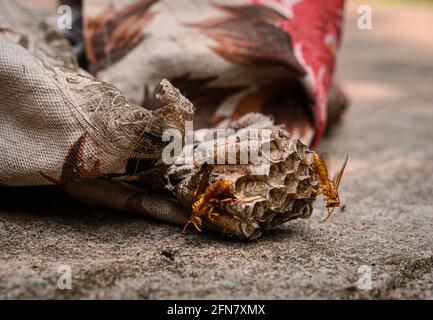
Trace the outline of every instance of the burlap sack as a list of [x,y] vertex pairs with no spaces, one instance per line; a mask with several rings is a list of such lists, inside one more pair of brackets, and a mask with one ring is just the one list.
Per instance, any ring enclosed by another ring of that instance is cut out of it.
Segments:
[[[13,9],[14,24],[21,26],[16,29],[2,22],[0,32],[0,184],[14,186],[24,185],[61,184],[106,176],[114,176],[137,173],[153,167],[160,161],[163,145],[161,138],[162,132],[169,128],[177,128],[182,132],[185,120],[191,119],[194,111],[190,102],[179,96],[171,97],[167,91],[174,90],[166,81],[160,91],[159,102],[162,108],[152,111],[130,103],[121,92],[110,84],[98,81],[90,76],[79,73],[71,49],[64,38],[46,25],[45,42],[40,36],[37,42],[30,34],[30,30],[26,33],[15,29],[25,30],[25,23],[19,24],[21,17],[25,21],[27,12],[20,9]],[[14,7],[9,4],[0,9],[1,13]]]

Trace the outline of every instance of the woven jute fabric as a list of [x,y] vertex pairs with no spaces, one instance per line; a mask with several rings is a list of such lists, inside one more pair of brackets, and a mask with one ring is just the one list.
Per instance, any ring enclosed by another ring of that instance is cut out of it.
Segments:
[[[46,25],[46,41],[37,36],[31,37],[31,30],[25,30],[25,22],[18,29],[3,23],[0,30],[0,151],[0,184],[12,186],[27,185],[60,184],[111,175],[128,174],[128,164],[140,162],[140,168],[151,167],[160,160],[163,146],[161,139],[162,132],[169,128],[177,128],[183,131],[183,120],[187,120],[194,114],[193,106],[186,99],[181,101],[171,101],[169,96],[161,96],[160,101],[162,108],[152,111],[132,103],[115,87],[105,82],[98,81],[92,76],[81,73],[73,57],[71,48],[62,35]],[[29,17],[24,10],[2,1],[2,12],[13,10],[14,24]]]

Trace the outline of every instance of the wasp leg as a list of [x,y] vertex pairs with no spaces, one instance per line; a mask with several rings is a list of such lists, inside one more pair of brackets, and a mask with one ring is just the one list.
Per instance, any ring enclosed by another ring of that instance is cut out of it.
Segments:
[[312,166],[308,163],[306,155],[303,160],[304,164],[308,166],[309,169],[313,172],[315,172]]
[[202,231],[199,226],[203,225],[202,224],[202,219],[200,217],[192,215],[190,220],[186,223],[184,227],[183,232],[184,233],[186,232],[187,228],[190,224],[193,224],[197,231],[201,232]]
[[312,192],[320,194],[324,192],[323,191],[322,189],[307,189],[309,190],[305,190],[304,193],[308,193]]
[[214,211],[215,208],[213,206],[210,206],[210,208],[207,212],[208,219],[211,221],[216,221],[216,218],[214,218],[219,216],[219,214],[215,212]]
[[216,201],[214,202],[221,203],[233,201],[242,202],[244,203],[253,202],[253,200],[245,200],[234,198],[227,198],[223,199],[216,199]]
[[193,221],[193,224],[198,231],[200,232],[202,231],[199,226],[203,225],[202,224],[202,219],[198,217],[195,217],[195,220],[197,221]]
[[186,231],[188,227],[192,222],[190,219],[189,222],[188,220],[183,229],[183,233],[186,233]]

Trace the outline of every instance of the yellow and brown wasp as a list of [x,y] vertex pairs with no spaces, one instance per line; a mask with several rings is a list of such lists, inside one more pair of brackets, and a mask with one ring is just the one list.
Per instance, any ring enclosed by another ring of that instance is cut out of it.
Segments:
[[191,223],[198,231],[202,231],[200,227],[202,226],[202,216],[206,216],[210,221],[214,221],[219,215],[215,210],[215,204],[231,201],[250,202],[247,200],[242,200],[234,198],[233,197],[220,199],[215,197],[223,194],[230,189],[233,184],[232,180],[221,179],[211,184],[207,185],[210,174],[212,173],[213,167],[205,163],[203,166],[204,168],[204,172],[195,191],[194,202],[192,205],[192,214],[190,219],[186,224],[183,230],[184,233]]
[[336,207],[340,207],[340,201],[339,197],[338,190],[341,180],[343,174],[348,161],[348,156],[346,156],[345,160],[341,168],[332,181],[328,177],[328,170],[326,165],[323,159],[321,159],[319,155],[313,151],[313,165],[308,165],[318,180],[318,189],[310,189],[305,191],[306,193],[310,192],[314,192],[318,194],[322,194],[325,196],[324,200],[326,203],[327,215],[321,222],[325,222],[331,215]]

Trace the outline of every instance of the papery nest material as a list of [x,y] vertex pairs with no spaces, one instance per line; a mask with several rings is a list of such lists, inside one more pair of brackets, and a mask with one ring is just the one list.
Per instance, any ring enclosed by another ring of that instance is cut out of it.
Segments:
[[[226,193],[221,198],[233,198],[241,200],[215,203],[215,211],[220,214],[216,219],[210,220],[203,214],[204,227],[245,238],[252,239],[259,237],[263,230],[274,228],[287,221],[299,218],[309,218],[313,212],[312,204],[316,198],[316,193],[306,192],[316,184],[316,180],[309,168],[307,162],[311,163],[311,151],[297,139],[291,139],[289,133],[285,130],[272,125],[272,119],[259,114],[250,114],[231,126],[236,127],[243,123],[249,124],[246,128],[240,129],[236,134],[241,136],[258,127],[258,140],[259,144],[269,143],[269,172],[262,174],[258,174],[257,165],[251,164],[233,164],[211,165],[212,171],[205,184],[209,185],[221,179],[231,181],[232,185]],[[210,148],[216,153],[218,143],[229,146],[232,140],[226,137],[211,143],[204,141],[197,145],[194,152],[194,160],[206,164],[198,167],[190,166],[190,171],[181,165],[174,165],[167,171],[167,176],[170,183],[168,187],[184,207],[191,207],[195,200],[195,191],[201,178],[208,166],[206,156],[203,156],[203,149]],[[266,130],[270,130],[269,140],[260,141],[262,133]],[[263,128],[264,122],[269,128]]]

